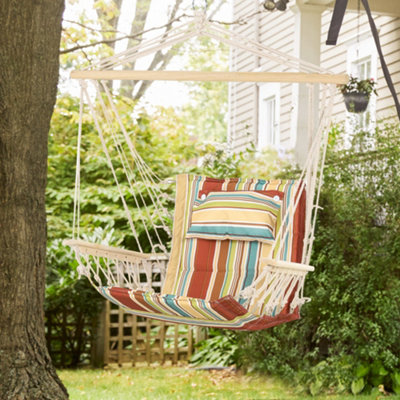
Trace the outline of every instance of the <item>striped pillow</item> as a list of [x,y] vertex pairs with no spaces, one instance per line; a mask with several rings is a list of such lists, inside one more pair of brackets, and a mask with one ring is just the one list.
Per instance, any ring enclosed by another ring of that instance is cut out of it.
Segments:
[[253,191],[241,191],[225,192],[210,192],[207,197],[203,200],[195,202],[192,213],[191,224],[187,232],[186,238],[199,238],[215,240],[223,240],[225,239],[251,241],[270,242],[275,239],[275,232],[277,220],[281,206],[281,201],[278,196],[272,197]]

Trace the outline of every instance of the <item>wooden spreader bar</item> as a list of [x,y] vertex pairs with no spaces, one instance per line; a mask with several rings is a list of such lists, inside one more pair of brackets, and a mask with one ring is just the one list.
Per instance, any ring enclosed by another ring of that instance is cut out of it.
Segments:
[[224,71],[159,71],[137,70],[76,70],[71,72],[71,78],[76,79],[109,80],[149,80],[154,81],[158,80],[165,81],[215,81],[238,82],[271,82],[294,83],[330,83],[339,85],[348,83],[348,74],[330,74],[314,73],[292,72],[246,72]]

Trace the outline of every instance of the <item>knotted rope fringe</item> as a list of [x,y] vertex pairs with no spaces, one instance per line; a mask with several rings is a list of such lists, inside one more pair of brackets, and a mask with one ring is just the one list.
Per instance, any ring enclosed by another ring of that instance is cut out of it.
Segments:
[[93,244],[79,240],[68,240],[64,243],[69,246],[74,250],[76,259],[79,264],[78,269],[78,273],[88,278],[92,285],[100,292],[101,287],[106,286],[114,286],[146,291],[153,291],[153,274],[160,273],[160,283],[165,278],[167,258],[161,254],[143,254],[126,250],[122,250],[114,247]]

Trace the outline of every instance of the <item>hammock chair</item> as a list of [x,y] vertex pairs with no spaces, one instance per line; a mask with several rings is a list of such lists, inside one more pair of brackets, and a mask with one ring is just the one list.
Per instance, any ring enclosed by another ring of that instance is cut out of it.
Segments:
[[[176,323],[241,330],[256,330],[263,329],[300,318],[300,308],[308,299],[303,294],[305,275],[314,268],[309,265],[322,179],[322,174],[335,85],[347,82],[347,76],[333,74],[316,66],[285,54],[239,35],[209,21],[202,15],[197,14],[195,18],[154,39],[145,40],[139,45],[100,62],[96,69],[75,71],[70,75],[81,82],[81,99],[76,178],[73,239],[64,242],[75,250],[79,273],[86,276],[101,295],[135,315]],[[312,123],[314,112],[310,112],[309,137],[312,138],[306,163],[298,180],[247,179],[233,178],[218,179],[192,175],[178,175],[174,181],[176,185],[175,210],[173,218],[172,245],[170,254],[161,238],[170,233],[167,221],[168,211],[165,206],[165,182],[158,178],[145,163],[135,147],[133,139],[118,113],[117,104],[106,81],[124,79],[137,80],[222,80],[232,82],[284,82],[289,88],[294,82],[307,84],[310,105],[317,104],[315,96],[319,99],[319,121]],[[80,148],[84,102],[89,106],[106,157],[116,183],[129,225],[136,240],[139,252],[79,240]],[[207,36],[240,50],[268,61],[269,71],[275,67],[275,72],[217,71],[140,71],[121,69],[140,58],[199,36]],[[116,165],[125,173],[129,189],[130,202],[136,204],[135,217],[143,227],[152,250],[148,255],[143,252],[133,215],[126,193],[119,182]],[[162,283],[161,292],[157,293],[152,287],[152,274],[156,268],[160,272]],[[152,228],[148,227],[146,220],[151,220]]]

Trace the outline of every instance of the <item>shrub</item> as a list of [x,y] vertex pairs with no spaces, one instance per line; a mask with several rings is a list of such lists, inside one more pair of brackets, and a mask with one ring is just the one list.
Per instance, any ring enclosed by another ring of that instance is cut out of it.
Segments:
[[196,346],[196,351],[190,361],[194,365],[198,365],[226,367],[237,363],[238,346],[236,332],[211,328],[208,331],[208,338],[200,342]]
[[400,369],[400,269],[399,265],[400,253],[400,145],[400,131],[398,126],[385,125],[372,132],[357,132],[351,139],[351,147],[347,149],[343,141],[344,133],[337,130],[331,138],[324,178],[324,184],[321,200],[322,209],[319,215],[313,252],[312,263],[316,268],[315,272],[308,275],[305,288],[306,295],[312,297],[312,302],[302,308],[303,317],[300,321],[261,332],[241,334],[239,344],[241,355],[240,360],[243,366],[297,379],[308,386],[313,395],[323,388],[331,388],[339,391],[347,389],[357,393],[382,385],[387,389],[398,390],[398,380]]

